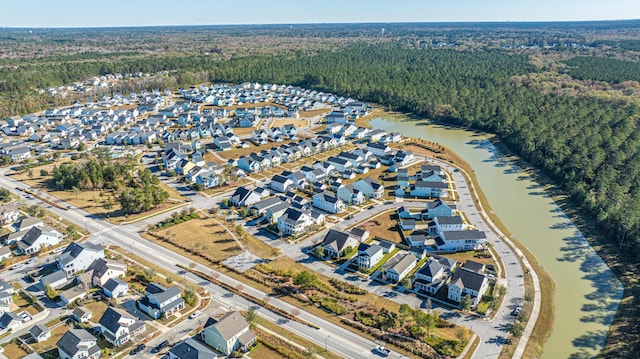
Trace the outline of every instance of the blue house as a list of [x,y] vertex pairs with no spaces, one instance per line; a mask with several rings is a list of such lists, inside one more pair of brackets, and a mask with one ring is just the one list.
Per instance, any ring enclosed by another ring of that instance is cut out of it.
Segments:
[[103,285],[103,291],[106,296],[110,298],[116,298],[120,297],[124,295],[128,292],[128,284],[120,278],[111,278]]

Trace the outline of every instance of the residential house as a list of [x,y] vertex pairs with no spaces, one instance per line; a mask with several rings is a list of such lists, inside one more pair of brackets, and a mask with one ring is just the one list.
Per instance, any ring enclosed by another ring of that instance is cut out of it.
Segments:
[[420,180],[415,182],[415,184],[410,186],[410,195],[420,198],[425,198],[442,197],[447,195],[448,184],[443,182],[427,182]]
[[20,216],[20,212],[18,208],[12,203],[8,203],[0,206],[0,225],[5,225],[14,222],[18,220]]
[[78,306],[72,311],[71,318],[75,320],[80,323],[85,323],[89,321],[92,317],[92,313],[90,310],[83,306]]
[[60,301],[66,305],[68,305],[77,301],[81,300],[85,298],[87,294],[86,287],[84,283],[81,282],[66,290],[59,294]]
[[143,321],[139,321],[136,317],[121,309],[112,307],[108,307],[101,317],[99,321],[100,330],[105,339],[115,347],[119,347],[130,341],[134,337],[142,333],[146,330],[146,325]]
[[439,234],[446,231],[463,231],[464,224],[461,216],[437,216],[433,218],[435,226],[435,231]]
[[57,245],[62,239],[62,234],[52,229],[46,231],[38,227],[31,227],[18,243],[18,247],[23,254],[30,255],[36,253],[43,248],[51,247]]
[[97,339],[86,330],[84,329],[70,329],[60,338],[56,344],[58,350],[58,354],[61,359],[96,359],[101,357],[101,350],[97,343]]
[[353,183],[353,186],[359,191],[367,198],[381,198],[384,194],[384,187],[370,178],[364,178]]
[[240,312],[231,312],[216,322],[205,327],[201,334],[205,343],[216,350],[226,355],[230,355],[236,351],[247,352],[255,342],[257,338],[249,328],[249,325]]
[[440,216],[452,216],[456,210],[456,206],[452,204],[448,204],[444,202],[439,198],[433,201],[427,202],[426,207],[426,212],[424,216],[427,219],[431,219]]
[[51,337],[51,333],[50,331],[45,325],[41,324],[36,324],[30,328],[29,333],[33,340],[34,340],[38,343],[45,341]]
[[260,201],[262,198],[259,194],[247,189],[243,187],[238,187],[230,198],[229,203],[233,206],[251,206]]
[[446,281],[451,274],[452,270],[456,263],[456,261],[443,257],[434,256],[427,261],[414,275],[414,289],[417,291],[422,291],[431,294],[436,294]]
[[260,201],[251,206],[250,209],[251,214],[256,215],[264,215],[268,209],[272,207],[280,204],[284,202],[283,201],[280,197],[271,197]]
[[392,151],[390,147],[384,144],[378,143],[368,143],[367,146],[367,150],[371,152],[374,155],[378,157],[383,157],[386,155],[390,154]]
[[439,236],[435,239],[439,251],[464,251],[482,249],[486,240],[486,236],[485,232],[477,230],[460,230],[458,231],[447,231],[441,232]]
[[388,282],[397,283],[401,281],[405,276],[407,276],[416,265],[417,263],[417,259],[415,255],[411,253],[398,253],[384,264],[382,268],[382,278]]
[[103,258],[99,258],[94,261],[90,267],[92,270],[92,277],[91,282],[93,286],[98,286],[102,287],[110,279],[123,277],[126,272],[126,265],[124,262],[108,259]]
[[466,295],[470,296],[472,305],[475,307],[480,301],[483,295],[486,291],[489,285],[489,281],[485,275],[462,269],[457,269],[453,275],[448,287],[448,292],[447,299],[460,303],[462,301],[462,297]]
[[303,234],[308,230],[308,228],[316,224],[312,219],[311,216],[304,211],[294,208],[288,207],[284,212],[277,220],[277,225],[278,229],[283,235],[287,235],[296,236]]
[[42,289],[44,289],[47,285],[55,289],[62,287],[68,283],[69,283],[69,278],[67,277],[67,273],[63,270],[59,270],[51,273],[40,278],[39,282]]
[[336,157],[331,156],[325,161],[335,167],[337,171],[341,173],[345,172],[349,170],[353,167],[352,163],[344,159]]
[[334,194],[331,192],[325,191],[322,193],[320,193],[313,196],[312,203],[313,206],[320,209],[333,214],[343,212],[345,208],[344,202]]
[[370,234],[369,231],[358,227],[353,227],[349,232],[349,234],[360,242],[364,242],[368,239]]
[[345,186],[340,186],[337,191],[337,197],[344,202],[353,205],[359,205],[363,203],[365,199],[365,197],[362,192],[356,189],[353,184],[350,184]]
[[357,260],[358,268],[368,270],[373,267],[383,259],[384,253],[384,248],[376,244],[370,245],[363,243],[361,243],[358,248],[358,255]]
[[110,298],[118,298],[128,293],[128,283],[119,278],[109,278],[106,283],[102,286],[104,295]]
[[274,175],[270,183],[270,188],[275,191],[282,193],[284,193],[288,191],[293,185],[294,187],[294,183],[290,178],[280,175]]
[[7,311],[3,313],[0,317],[0,333],[5,333],[8,331],[14,330],[20,327],[23,323],[23,318],[12,312]]
[[181,296],[181,290],[176,286],[166,288],[157,283],[151,283],[146,287],[145,297],[138,301],[139,308],[153,318],[158,319],[164,317],[166,318],[171,316],[184,308],[184,300]]
[[13,296],[12,296],[15,291],[12,285],[4,280],[0,280],[0,314],[9,311],[9,307],[13,304]]
[[88,269],[95,260],[100,258],[104,258],[105,255],[102,246],[87,242],[82,243],[74,242],[67,246],[57,259],[58,267],[64,271],[69,276],[77,272]]
[[355,250],[359,243],[356,239],[349,234],[341,231],[330,229],[323,239],[322,246],[324,250],[325,255],[330,258],[334,258],[338,259],[343,257],[345,251],[348,248]]
[[188,338],[170,347],[172,348],[167,353],[169,359],[217,359],[218,357],[207,345],[203,345],[198,341],[192,338]]
[[33,227],[39,226],[43,225],[43,221],[38,218],[30,216],[27,216],[23,218],[17,223],[13,226],[19,231],[27,231]]
[[348,113],[344,111],[340,110],[336,110],[338,111],[333,111],[327,115],[325,117],[327,123],[337,123],[346,124],[347,122],[348,117]]

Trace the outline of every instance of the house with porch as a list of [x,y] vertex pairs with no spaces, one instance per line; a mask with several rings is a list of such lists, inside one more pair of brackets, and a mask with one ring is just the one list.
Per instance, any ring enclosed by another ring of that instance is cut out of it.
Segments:
[[200,335],[206,344],[227,356],[236,351],[247,352],[257,339],[254,333],[250,330],[249,325],[243,316],[238,312],[231,312],[210,325],[206,325]]
[[343,257],[345,250],[350,247],[355,250],[359,244],[357,240],[348,233],[332,229],[331,228],[325,236],[321,245],[323,247],[325,256],[332,258],[338,259]]
[[456,270],[449,284],[447,297],[448,299],[459,303],[462,301],[462,297],[466,295],[470,296],[472,305],[473,307],[477,306],[489,285],[489,281],[485,275],[467,270],[463,268]]
[[411,253],[398,253],[387,261],[383,266],[381,270],[383,280],[393,283],[398,283],[406,276],[407,276],[416,265],[417,263],[417,259],[415,255]]
[[167,288],[157,283],[150,283],[147,287],[143,298],[138,301],[139,307],[141,310],[153,318],[157,319],[170,317],[184,308],[185,304],[184,300],[181,296],[181,290],[176,286]]

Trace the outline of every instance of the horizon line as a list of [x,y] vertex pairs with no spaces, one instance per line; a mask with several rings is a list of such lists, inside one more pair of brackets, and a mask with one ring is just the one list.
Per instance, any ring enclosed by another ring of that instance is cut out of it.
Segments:
[[368,24],[372,25],[381,24],[551,24],[574,23],[616,22],[640,21],[640,18],[632,18],[628,19],[599,19],[577,20],[506,20],[484,21],[471,20],[453,21],[390,21],[386,22],[382,21],[358,22],[303,22],[281,23],[240,23],[218,24],[169,24],[147,25],[116,25],[94,26],[0,26],[0,29],[46,29],[50,30],[63,29],[107,29],[130,28],[176,27],[213,27],[236,26],[283,26],[306,25],[364,25]]

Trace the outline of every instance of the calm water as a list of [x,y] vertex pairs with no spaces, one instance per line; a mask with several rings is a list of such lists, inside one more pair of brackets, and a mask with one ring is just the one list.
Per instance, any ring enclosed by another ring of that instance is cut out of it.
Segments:
[[591,358],[602,348],[622,294],[621,284],[569,219],[541,187],[511,161],[507,160],[486,138],[469,131],[447,128],[422,121],[415,121],[400,115],[387,115],[369,122],[374,128],[399,132],[405,135],[437,142],[455,151],[473,167],[480,185],[492,208],[513,235],[530,250],[554,279],[556,285],[554,330],[544,347],[542,358],[550,359],[567,358]]

